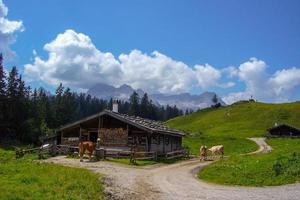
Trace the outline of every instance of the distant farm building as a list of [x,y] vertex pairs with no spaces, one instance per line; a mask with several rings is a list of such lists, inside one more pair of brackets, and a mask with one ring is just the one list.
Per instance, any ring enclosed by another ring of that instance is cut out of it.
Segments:
[[284,137],[282,136],[289,137],[295,137],[300,136],[300,130],[297,128],[290,125],[284,124],[280,124],[282,125],[276,125],[273,127],[268,129],[268,134],[269,136],[278,137]]
[[160,122],[142,118],[122,114],[117,112],[118,110],[117,105],[113,106],[114,111],[107,110],[80,120],[62,127],[57,130],[57,143],[65,145],[78,146],[81,137],[82,139],[96,142],[99,137],[101,147],[106,148],[113,148],[123,150],[129,150],[133,143],[139,151],[151,152],[157,152],[158,155],[162,155],[166,153],[182,149],[182,137],[185,136],[185,132],[170,128]]

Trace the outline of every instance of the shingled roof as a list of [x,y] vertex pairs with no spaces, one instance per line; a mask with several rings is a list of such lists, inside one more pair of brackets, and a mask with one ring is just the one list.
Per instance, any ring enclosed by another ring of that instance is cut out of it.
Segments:
[[132,125],[138,128],[140,128],[146,131],[151,132],[155,132],[169,134],[181,136],[185,136],[185,132],[175,129],[167,127],[164,123],[157,121],[152,120],[139,117],[131,116],[108,110],[104,110],[104,111],[77,121],[67,125],[61,127],[56,131],[60,131],[67,128],[78,125],[84,122],[104,115],[108,115],[119,120]]
[[267,131],[270,131],[275,130],[279,128],[286,127],[296,131],[299,131],[300,133],[300,129],[297,128],[291,125],[287,124],[281,124],[277,125],[274,125],[276,126],[267,129]]

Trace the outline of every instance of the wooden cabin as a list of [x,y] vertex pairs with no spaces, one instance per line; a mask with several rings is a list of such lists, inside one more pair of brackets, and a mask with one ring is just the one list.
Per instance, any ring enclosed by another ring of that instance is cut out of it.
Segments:
[[57,143],[67,145],[77,146],[81,138],[91,141],[96,142],[99,137],[100,139],[100,145],[104,148],[113,148],[123,150],[130,150],[131,145],[134,143],[138,151],[144,151],[148,152],[153,151],[158,153],[158,155],[162,155],[166,153],[182,149],[182,137],[185,136],[185,132],[170,128],[160,122],[138,117],[131,116],[108,110],[104,110],[103,112],[90,116],[57,129],[58,140]]
[[284,137],[282,136],[289,137],[299,137],[300,135],[300,131],[299,129],[289,125],[285,124],[280,124],[282,125],[275,125],[274,127],[267,129],[268,133],[268,136],[277,137]]

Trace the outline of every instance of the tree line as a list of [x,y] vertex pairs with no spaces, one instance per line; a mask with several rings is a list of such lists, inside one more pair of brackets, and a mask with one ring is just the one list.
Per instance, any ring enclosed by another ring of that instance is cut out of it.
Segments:
[[[63,125],[93,114],[100,112],[105,109],[112,109],[112,99],[108,100],[100,99],[84,93],[79,93],[72,91],[68,87],[64,87],[61,83],[56,90],[54,95],[42,88],[32,89],[26,85],[22,77],[15,66],[7,73],[4,71],[3,58],[0,53],[0,142],[4,140],[11,141],[18,141],[22,143],[39,143],[39,136],[48,136],[53,134],[55,129]],[[146,92],[141,98],[135,91],[130,97],[129,101],[123,101],[119,102],[119,112],[125,114],[156,120],[164,121],[183,114],[183,112],[175,106],[163,106],[155,105],[148,97]]]

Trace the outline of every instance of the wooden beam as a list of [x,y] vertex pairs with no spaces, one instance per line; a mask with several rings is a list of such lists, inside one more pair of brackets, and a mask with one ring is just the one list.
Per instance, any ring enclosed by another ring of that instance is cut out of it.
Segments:
[[82,129],[80,124],[79,135],[79,139],[81,142],[82,136]]
[[165,135],[163,133],[163,153],[165,153]]
[[63,141],[63,131],[61,131],[61,145]]
[[98,133],[97,137],[100,138],[100,134],[101,122],[101,116],[99,116],[98,123],[98,132],[96,133]]
[[148,140],[147,138],[148,142],[148,149],[149,153],[151,150],[151,146],[152,140],[151,142],[152,138],[151,140],[151,135],[147,135]]
[[149,151],[148,147],[149,149],[148,140],[148,135],[146,135],[146,151]]

